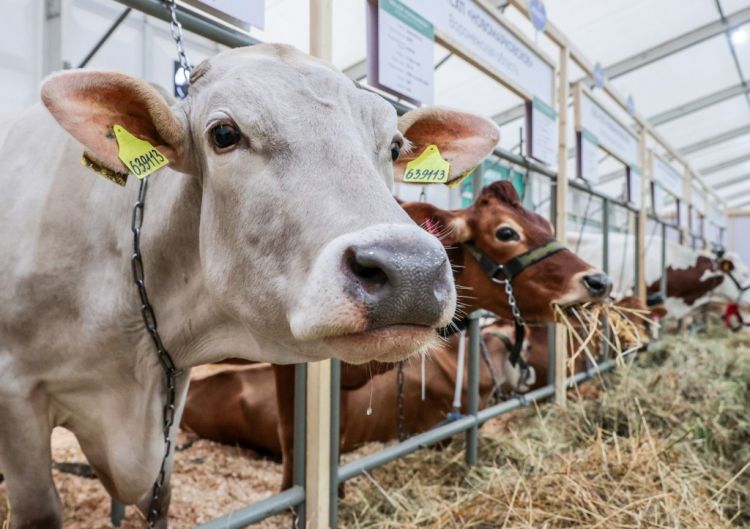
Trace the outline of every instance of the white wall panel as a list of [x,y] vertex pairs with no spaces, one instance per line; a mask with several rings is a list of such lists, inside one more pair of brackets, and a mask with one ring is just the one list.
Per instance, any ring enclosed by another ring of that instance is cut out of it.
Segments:
[[24,0],[2,0],[2,19],[3,27],[0,33],[0,91],[0,111],[4,112],[21,110],[38,99],[38,86],[41,79],[42,46],[41,37],[44,15],[43,2]]

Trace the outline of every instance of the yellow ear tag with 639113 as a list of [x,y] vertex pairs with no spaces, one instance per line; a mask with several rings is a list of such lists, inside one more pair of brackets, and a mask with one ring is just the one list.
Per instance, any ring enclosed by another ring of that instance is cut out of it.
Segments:
[[441,183],[447,183],[450,170],[450,163],[443,159],[437,146],[433,144],[427,146],[423,152],[415,159],[407,163],[403,178],[403,182],[424,184]]
[[118,157],[138,179],[142,179],[159,169],[171,163],[167,158],[148,142],[138,138],[125,129],[123,126],[115,124],[113,130],[119,147]]

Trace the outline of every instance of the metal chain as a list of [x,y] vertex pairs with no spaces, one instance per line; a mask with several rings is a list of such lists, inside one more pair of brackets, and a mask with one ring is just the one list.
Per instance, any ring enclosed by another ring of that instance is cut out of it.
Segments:
[[164,372],[167,391],[166,403],[163,409],[163,431],[165,450],[157,478],[153,486],[151,498],[147,514],[147,522],[149,527],[154,527],[160,513],[159,501],[162,488],[166,479],[166,467],[172,446],[171,431],[175,418],[176,380],[181,373],[176,367],[171,356],[165,348],[160,337],[156,316],[147,294],[142,254],[140,246],[142,225],[144,220],[145,202],[148,185],[148,177],[141,179],[138,199],[133,209],[131,223],[131,230],[133,234],[133,253],[131,259],[132,272],[134,281],[137,287],[141,303],[141,314],[147,331],[151,338],[156,350],[158,360]]
[[404,409],[404,361],[398,362],[397,377],[397,433],[400,443],[406,439]]
[[176,0],[162,0],[163,4],[169,9],[171,16],[170,28],[172,37],[176,45],[177,49],[178,58],[181,66],[185,72],[186,76],[186,84],[189,84],[190,79],[189,78],[192,67],[186,53],[183,41],[182,25],[177,18],[177,11]]
[[501,280],[496,278],[492,278],[493,282],[504,285],[505,294],[506,294],[508,301],[514,320],[521,325],[526,325],[525,321],[521,314],[516,301],[511,284],[510,280]]

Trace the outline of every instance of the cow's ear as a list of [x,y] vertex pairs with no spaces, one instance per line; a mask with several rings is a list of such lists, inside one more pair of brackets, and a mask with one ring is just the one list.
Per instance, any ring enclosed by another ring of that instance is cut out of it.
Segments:
[[438,208],[431,204],[422,202],[405,202],[401,206],[413,220],[424,229],[439,238],[444,246],[451,246],[473,239],[473,232],[465,210],[445,210]]
[[649,313],[652,318],[659,319],[663,319],[667,314],[667,310],[665,307],[661,306],[655,306],[657,307],[650,308],[650,313]]
[[128,169],[118,157],[119,147],[113,131],[113,125],[120,125],[134,136],[146,141],[159,150],[178,169],[184,170],[184,146],[186,127],[176,116],[163,96],[153,86],[142,80],[121,73],[78,70],[51,75],[43,84],[41,94],[42,100],[56,120],[74,137],[85,146],[87,154],[99,164],[117,173],[127,173]]
[[394,176],[397,181],[401,181],[407,163],[421,154],[432,143],[438,147],[443,158],[450,163],[450,172],[448,182],[453,181],[470,171],[492,152],[499,140],[499,129],[493,122],[481,116],[439,107],[423,107],[408,112],[399,118],[398,126],[401,132],[411,145],[410,149],[400,155],[394,166]]
[[728,259],[721,259],[720,264],[719,262],[719,267],[721,271],[726,273],[730,273],[734,271],[735,267],[732,261]]

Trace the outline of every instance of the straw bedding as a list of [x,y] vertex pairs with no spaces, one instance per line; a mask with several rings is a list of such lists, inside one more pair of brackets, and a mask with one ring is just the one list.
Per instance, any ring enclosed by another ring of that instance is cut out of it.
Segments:
[[[565,412],[551,405],[529,408],[490,422],[483,428],[480,440],[480,465],[466,472],[460,438],[441,450],[425,450],[348,483],[341,507],[341,528],[559,528],[565,527],[612,528],[651,527],[709,528],[750,527],[750,338],[717,336],[710,338],[669,338],[611,376],[573,390]],[[275,491],[280,479],[280,465],[255,458],[252,452],[200,441],[177,454],[170,527],[182,529],[244,505]],[[65,507],[66,527],[78,529],[108,528],[109,500],[98,481],[53,471]],[[52,447],[55,461],[84,461],[71,434],[57,429]],[[136,513],[129,507],[124,529],[143,527]],[[288,516],[276,516],[259,527],[289,527]],[[0,483],[0,521],[5,518],[5,488]],[[370,445],[346,460],[382,447]]]
[[628,528],[635,527],[702,528],[750,527],[750,339],[733,337],[697,338],[671,338],[603,381],[594,382],[586,392],[597,399],[586,398],[574,389],[571,402],[564,412],[551,405],[527,409],[487,426],[480,440],[480,465],[466,473],[461,441],[440,452],[427,450],[395,462],[350,485],[341,510],[342,528],[564,528]]

